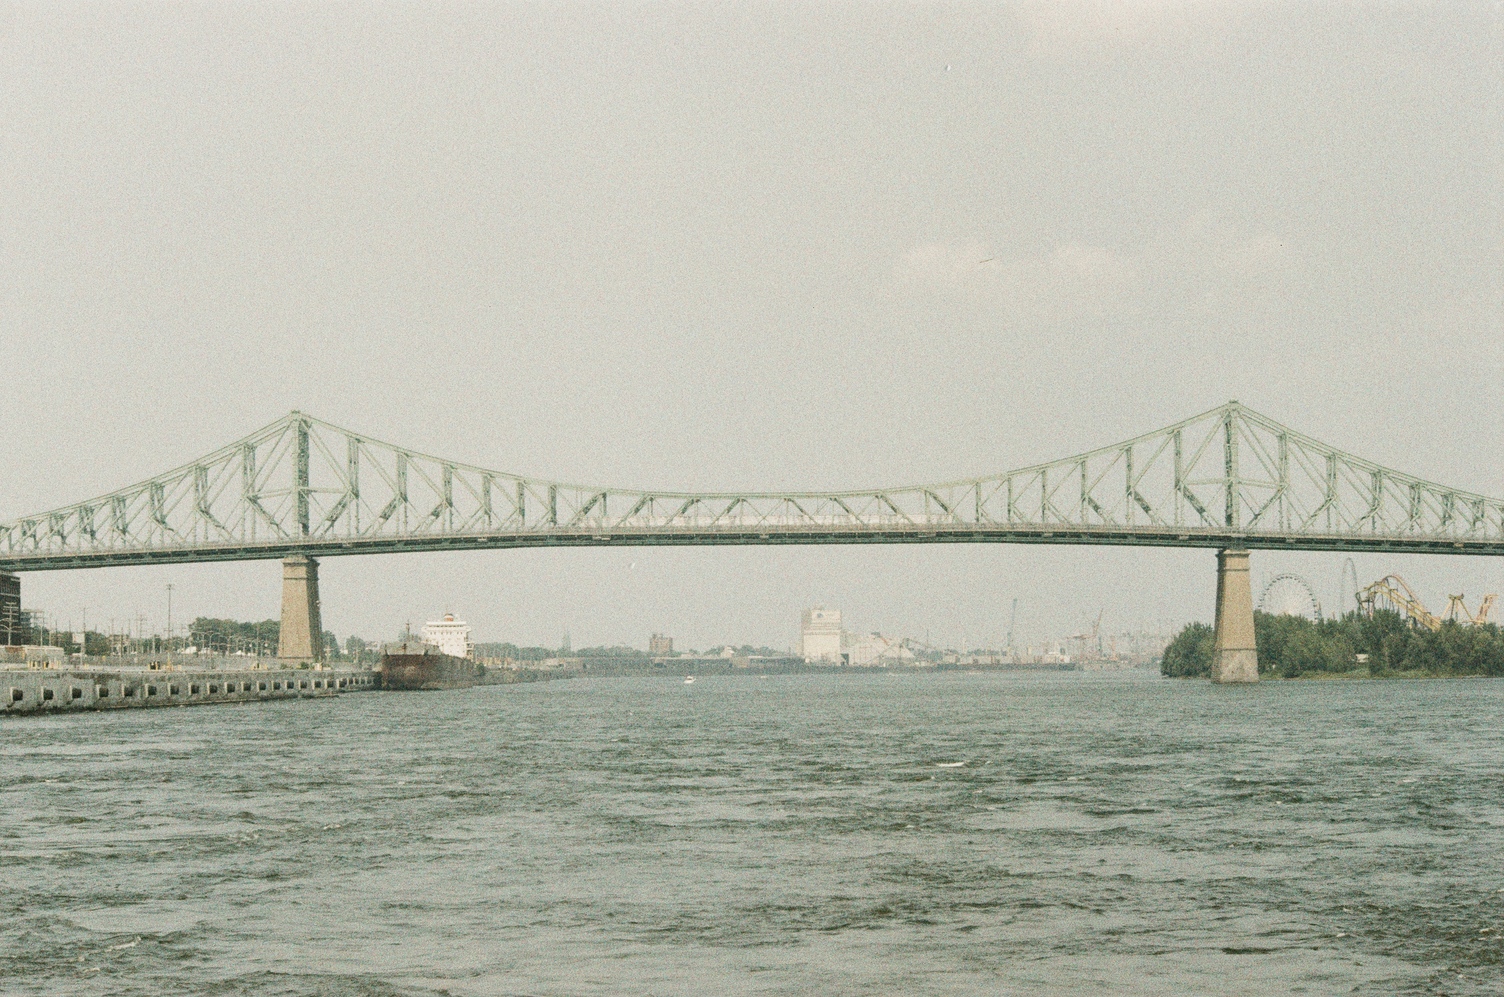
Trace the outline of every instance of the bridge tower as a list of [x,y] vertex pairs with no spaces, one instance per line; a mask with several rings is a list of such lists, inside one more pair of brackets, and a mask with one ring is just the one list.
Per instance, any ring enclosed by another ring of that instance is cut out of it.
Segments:
[[313,558],[302,555],[294,555],[283,559],[283,589],[278,658],[284,661],[310,664],[322,660],[324,648],[318,580],[318,562]]
[[1219,683],[1248,683],[1259,681],[1249,566],[1249,551],[1242,549],[1222,549],[1217,556],[1218,565],[1212,679]]
[[[283,560],[283,590],[278,659],[299,663],[316,663],[324,658],[324,647],[318,579],[318,563],[313,557],[293,554]],[[295,412],[296,442],[296,526],[299,536],[306,539],[310,532],[310,449],[309,422],[299,413]]]

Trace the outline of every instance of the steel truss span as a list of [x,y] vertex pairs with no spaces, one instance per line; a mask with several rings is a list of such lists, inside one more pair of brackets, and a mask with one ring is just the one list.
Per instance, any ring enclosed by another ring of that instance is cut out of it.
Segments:
[[793,493],[644,491],[574,485],[489,470],[406,450],[295,412],[227,447],[158,477],[89,501],[0,524],[0,569],[13,571],[428,550],[616,545],[1011,542],[1028,543],[1504,554],[1504,502],[1406,475],[1334,449],[1233,402],[1155,432],[1065,459],[975,479],[897,488]]

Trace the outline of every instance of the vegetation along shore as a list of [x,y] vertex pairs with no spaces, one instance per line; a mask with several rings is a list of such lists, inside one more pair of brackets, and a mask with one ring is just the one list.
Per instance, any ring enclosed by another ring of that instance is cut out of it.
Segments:
[[[1436,631],[1410,625],[1398,612],[1377,611],[1371,616],[1355,612],[1333,620],[1315,621],[1305,617],[1254,613],[1260,678],[1390,678],[1421,677],[1504,676],[1504,633],[1496,624],[1472,625],[1446,622]],[[1210,676],[1214,628],[1201,622],[1187,625],[1166,648],[1162,659],[1161,672],[1168,677],[1206,677]]]

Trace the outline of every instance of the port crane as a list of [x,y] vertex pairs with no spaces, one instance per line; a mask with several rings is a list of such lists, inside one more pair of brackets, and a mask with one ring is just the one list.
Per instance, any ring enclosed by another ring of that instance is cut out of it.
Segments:
[[1068,639],[1080,642],[1081,652],[1080,656],[1084,659],[1090,657],[1093,651],[1097,657],[1102,657],[1103,649],[1100,634],[1100,626],[1105,610],[1105,606],[1099,613],[1091,628],[1090,633],[1084,632],[1073,635]]

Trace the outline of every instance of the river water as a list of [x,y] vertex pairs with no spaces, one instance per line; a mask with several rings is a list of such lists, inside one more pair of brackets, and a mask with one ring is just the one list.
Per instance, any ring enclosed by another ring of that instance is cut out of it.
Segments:
[[382,995],[757,994],[1500,994],[1504,977],[1504,681],[1276,682],[1234,689],[1135,675],[824,675],[578,680],[433,693],[360,693],[324,700],[5,719],[0,725],[0,988],[6,994]]

